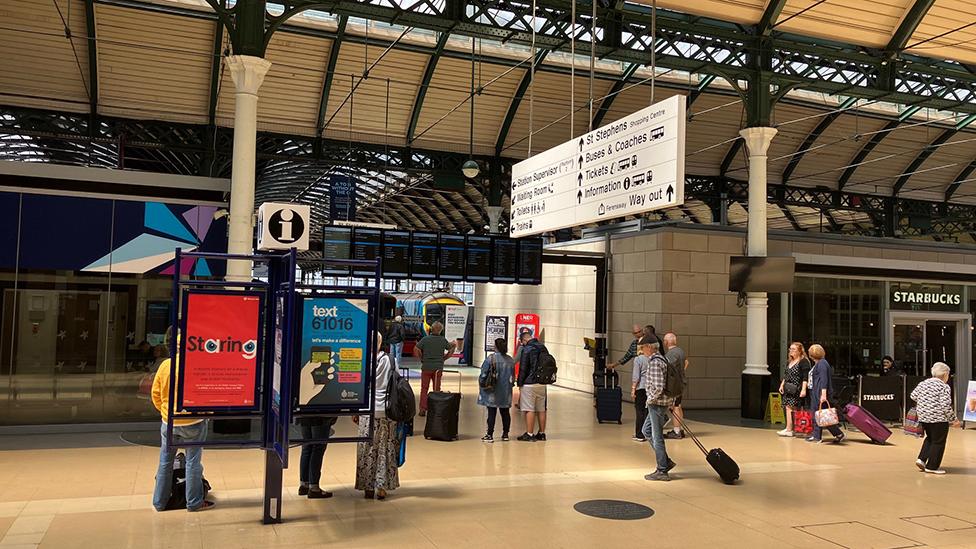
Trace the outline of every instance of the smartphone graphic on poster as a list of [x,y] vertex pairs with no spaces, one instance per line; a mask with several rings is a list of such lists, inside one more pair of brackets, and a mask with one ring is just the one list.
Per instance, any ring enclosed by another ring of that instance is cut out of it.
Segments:
[[331,347],[325,346],[312,346],[311,353],[310,362],[317,363],[321,365],[311,372],[314,385],[327,385],[331,376],[330,371],[332,368],[332,352]]

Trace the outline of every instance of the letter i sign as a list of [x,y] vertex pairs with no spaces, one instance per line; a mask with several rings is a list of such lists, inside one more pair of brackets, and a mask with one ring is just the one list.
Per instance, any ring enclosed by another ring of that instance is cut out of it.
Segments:
[[258,236],[258,250],[284,250],[295,248],[299,251],[304,251],[308,249],[309,241],[310,215],[310,206],[297,204],[265,203],[260,206],[258,214],[259,229]]

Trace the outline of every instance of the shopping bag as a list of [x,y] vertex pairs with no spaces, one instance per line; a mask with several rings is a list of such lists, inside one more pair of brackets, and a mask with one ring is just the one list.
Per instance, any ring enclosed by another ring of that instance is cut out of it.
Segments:
[[922,426],[918,420],[918,416],[916,408],[912,407],[907,413],[904,420],[903,426],[904,434],[917,437],[921,437],[925,434]]
[[801,434],[812,434],[813,428],[813,416],[812,411],[805,409],[794,410],[793,429],[794,433]]
[[[838,414],[836,408],[829,406],[829,403],[823,402],[815,414],[815,420],[818,426],[825,428],[837,425],[839,424]],[[824,406],[828,406],[825,409]]]

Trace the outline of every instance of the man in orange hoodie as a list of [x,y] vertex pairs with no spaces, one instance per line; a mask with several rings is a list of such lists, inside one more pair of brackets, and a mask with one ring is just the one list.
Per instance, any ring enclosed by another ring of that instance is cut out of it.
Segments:
[[[156,476],[153,504],[157,511],[164,511],[172,493],[172,478],[175,455],[180,442],[196,442],[205,440],[207,433],[207,421],[200,419],[174,419],[173,436],[175,447],[169,447],[166,440],[170,378],[173,359],[166,359],[160,365],[155,375],[152,390],[152,402],[162,417],[160,461]],[[192,446],[185,449],[186,461],[186,502],[187,510],[193,512],[211,509],[215,504],[204,499],[202,456],[202,447]]]

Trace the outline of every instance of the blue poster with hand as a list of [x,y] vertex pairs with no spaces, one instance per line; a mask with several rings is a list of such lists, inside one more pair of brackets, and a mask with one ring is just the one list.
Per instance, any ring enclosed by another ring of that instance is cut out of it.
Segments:
[[305,298],[303,305],[302,342],[300,364],[298,406],[307,408],[324,407],[368,408],[367,382],[368,339],[368,319],[369,303],[367,299],[348,299],[328,297]]

